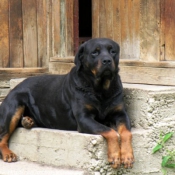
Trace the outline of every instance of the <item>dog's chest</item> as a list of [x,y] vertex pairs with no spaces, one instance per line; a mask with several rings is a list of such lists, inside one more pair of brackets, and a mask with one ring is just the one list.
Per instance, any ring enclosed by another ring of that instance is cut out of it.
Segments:
[[98,100],[97,98],[96,102],[95,102],[92,104],[93,106],[96,110],[96,118],[100,118],[98,119],[103,120],[111,113],[111,109],[113,108],[113,101],[112,103],[111,99],[104,99]]
[[88,108],[88,112],[94,113],[97,119],[98,117],[100,120],[104,120],[108,114],[110,114],[117,101],[118,92],[117,94],[116,91],[112,91],[112,90],[107,92],[101,91],[96,91],[92,88],[82,88],[78,87],[76,88],[81,95],[83,95],[83,101],[84,101],[86,105],[84,105]]

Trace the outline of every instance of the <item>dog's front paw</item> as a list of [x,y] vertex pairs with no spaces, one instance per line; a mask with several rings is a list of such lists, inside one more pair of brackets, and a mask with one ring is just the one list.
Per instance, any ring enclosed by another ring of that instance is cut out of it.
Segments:
[[109,153],[108,156],[108,161],[112,168],[119,168],[121,163],[120,156],[120,154],[118,153]]
[[134,161],[134,157],[132,151],[128,152],[127,150],[121,150],[121,162],[124,166],[124,168],[132,168],[133,166]]

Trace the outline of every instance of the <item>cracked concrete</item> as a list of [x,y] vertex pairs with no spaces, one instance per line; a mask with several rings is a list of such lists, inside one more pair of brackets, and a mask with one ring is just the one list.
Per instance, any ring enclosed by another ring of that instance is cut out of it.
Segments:
[[[38,128],[30,130],[19,128],[10,140],[10,147],[14,152],[18,154],[20,161],[30,161],[39,163],[43,165],[52,166],[59,168],[74,169],[82,170],[85,173],[95,175],[161,175],[161,162],[162,156],[166,154],[166,150],[170,150],[174,149],[175,141],[175,135],[171,140],[167,142],[166,147],[156,154],[152,154],[152,149],[156,144],[159,138],[160,133],[162,132],[166,133],[171,131],[175,131],[175,87],[163,86],[158,86],[131,84],[124,84],[124,98],[127,111],[131,119],[132,125],[134,156],[135,154],[135,161],[134,168],[126,170],[125,169],[113,170],[108,164],[106,155],[107,151],[106,142],[102,136],[85,134],[81,134],[76,132],[72,132],[55,130],[44,129]],[[175,170],[168,170],[168,175],[175,175]],[[14,80],[18,82],[11,83],[11,87],[18,83],[22,80]]]

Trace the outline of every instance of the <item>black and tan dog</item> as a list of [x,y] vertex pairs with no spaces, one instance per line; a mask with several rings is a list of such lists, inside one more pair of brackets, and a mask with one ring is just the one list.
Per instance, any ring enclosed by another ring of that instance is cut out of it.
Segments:
[[21,120],[24,127],[29,128],[33,127],[33,125],[39,127],[66,130],[77,130],[82,133],[96,134],[100,134],[107,140],[108,148],[108,160],[113,168],[118,168],[122,163],[126,169],[132,167],[134,161],[131,140],[132,142],[132,135],[130,131],[130,121],[124,108],[123,102],[122,87],[121,81],[118,74],[119,52],[119,45],[110,39],[101,38],[97,39],[92,39],[81,45],[75,59],[75,66],[67,75],[47,75],[32,77],[25,80],[13,89],[4,100],[0,107],[0,149],[4,162],[12,162],[17,161],[17,157],[8,147],[8,142],[11,135],[19,124]]

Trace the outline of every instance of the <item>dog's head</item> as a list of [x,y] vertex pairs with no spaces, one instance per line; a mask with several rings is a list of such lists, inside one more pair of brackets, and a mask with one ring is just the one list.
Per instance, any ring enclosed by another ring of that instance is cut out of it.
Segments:
[[90,74],[96,78],[97,79],[107,79],[111,80],[118,71],[119,55],[120,49],[118,44],[112,40],[111,39],[103,38],[95,38],[97,39],[92,39],[88,41],[81,45],[77,54],[76,53],[75,62],[78,71],[81,70],[85,71],[86,73]]

